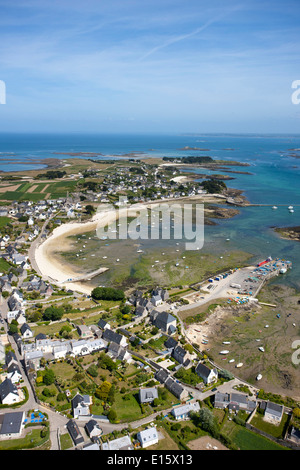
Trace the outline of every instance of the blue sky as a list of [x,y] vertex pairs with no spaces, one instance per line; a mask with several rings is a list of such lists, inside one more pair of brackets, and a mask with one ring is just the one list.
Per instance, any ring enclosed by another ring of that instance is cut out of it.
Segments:
[[219,0],[74,0],[0,0],[0,80],[5,81],[7,94],[5,105],[0,105],[0,131],[39,131],[140,132],[300,132],[300,107],[291,102],[292,82],[300,78],[300,0],[252,0],[247,1]]

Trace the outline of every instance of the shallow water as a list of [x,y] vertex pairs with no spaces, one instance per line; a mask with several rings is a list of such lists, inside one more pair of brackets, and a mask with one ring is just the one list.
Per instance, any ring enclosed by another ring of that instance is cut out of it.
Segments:
[[[44,158],[58,158],[67,159],[73,157],[66,155],[58,155],[54,152],[95,152],[101,158],[109,158],[108,155],[119,155],[131,152],[145,152],[140,156],[159,157],[167,156],[208,155],[217,159],[238,161],[248,163],[249,167],[233,166],[229,170],[248,171],[253,175],[227,173],[236,179],[227,182],[228,187],[242,189],[250,203],[266,205],[241,208],[240,214],[232,219],[217,220],[218,226],[205,226],[205,239],[204,250],[221,250],[239,249],[253,254],[253,260],[257,261],[268,256],[290,259],[293,263],[293,270],[280,278],[280,282],[300,288],[300,251],[298,242],[280,239],[271,228],[275,226],[291,226],[300,225],[300,159],[292,157],[292,152],[300,156],[300,152],[295,152],[289,149],[300,149],[300,135],[223,135],[219,134],[179,135],[106,135],[70,134],[66,135],[38,134],[0,134],[0,170],[4,171],[21,170],[42,167],[34,163]],[[210,150],[179,150],[186,146],[204,148]],[[292,215],[286,208],[293,204],[295,211]],[[205,170],[196,168],[195,173],[205,173]],[[277,210],[272,210],[273,205],[279,206]],[[226,174],[223,169],[216,172]],[[231,242],[224,242],[229,237]],[[30,166],[23,163],[30,162]]]

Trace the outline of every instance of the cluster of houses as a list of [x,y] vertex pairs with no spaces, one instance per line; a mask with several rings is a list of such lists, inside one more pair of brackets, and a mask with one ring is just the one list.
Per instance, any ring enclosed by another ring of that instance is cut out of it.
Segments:
[[[199,183],[192,183],[189,188],[181,188],[175,178],[171,178],[157,168],[153,168],[153,166],[148,166],[142,163],[138,171],[131,172],[129,167],[118,168],[117,171],[104,178],[103,183],[105,190],[96,194],[95,201],[106,202],[109,195],[128,191],[139,195],[131,197],[133,202],[147,202],[153,199],[162,199],[179,198],[183,196],[192,196],[197,194],[201,194],[206,192]],[[173,168],[171,176],[175,177],[178,171]],[[153,192],[153,196],[147,191],[150,190]]]
[[2,367],[3,371],[1,375],[0,392],[0,403],[6,405],[10,405],[18,403],[24,399],[24,395],[22,389],[18,386],[23,380],[22,374],[16,357],[13,352],[10,351],[5,354],[5,365]]
[[239,393],[234,392],[230,393],[224,393],[217,391],[214,396],[214,407],[217,408],[223,409],[227,408],[230,412],[236,413],[240,410],[246,411],[248,413],[252,413],[258,406],[263,413],[265,420],[273,424],[279,424],[283,416],[284,410],[284,406],[279,404],[268,401],[262,400],[258,401],[254,399],[250,399],[247,395]]
[[168,312],[156,310],[155,308],[161,305],[169,299],[169,295],[168,291],[162,288],[157,288],[153,290],[150,298],[144,297],[142,291],[137,291],[129,297],[129,302],[135,306],[135,319],[143,319],[147,317],[150,322],[165,334],[172,335],[176,332],[177,326],[177,321],[175,317]]
[[66,198],[49,199],[41,200],[37,202],[29,201],[15,201],[6,211],[7,215],[17,220],[24,216],[28,218],[27,223],[28,235],[35,236],[38,234],[39,230],[38,222],[44,221],[55,216],[59,213],[63,216],[74,216],[71,214],[82,210],[82,206],[79,197],[64,197]]

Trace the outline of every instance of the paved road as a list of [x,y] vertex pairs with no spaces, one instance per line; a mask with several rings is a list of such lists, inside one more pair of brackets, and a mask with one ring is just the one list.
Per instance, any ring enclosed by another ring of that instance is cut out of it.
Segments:
[[[29,397],[26,403],[17,408],[17,411],[25,411],[26,413],[31,410],[38,409],[48,414],[49,420],[50,430],[51,450],[59,450],[58,434],[58,430],[64,431],[65,426],[69,419],[62,415],[38,404],[33,393],[25,371],[24,363],[23,359],[20,354],[17,346],[14,340],[13,336],[9,335],[9,340],[12,346],[16,356],[22,376],[24,383],[28,391]],[[6,320],[7,313],[9,309],[8,308],[7,302],[4,298],[0,305],[0,310],[2,318],[5,319],[1,325],[4,326],[5,331],[7,334],[8,326]],[[9,407],[4,410],[5,413],[9,411],[10,409]],[[11,408],[11,412],[16,410],[16,408]]]

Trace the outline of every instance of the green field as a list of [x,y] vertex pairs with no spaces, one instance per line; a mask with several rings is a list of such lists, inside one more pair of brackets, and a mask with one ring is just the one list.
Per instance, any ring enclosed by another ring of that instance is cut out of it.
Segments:
[[248,430],[241,426],[237,425],[231,421],[226,421],[222,428],[222,433],[230,438],[237,447],[241,450],[285,450],[287,449],[266,438]]
[[4,260],[5,259],[0,258],[0,272],[4,273],[8,273],[11,268],[11,265]]
[[[47,199],[56,199],[62,197],[66,197],[68,192],[71,193],[76,189],[76,181],[65,181],[53,182],[49,181],[49,183],[47,182],[40,183],[36,182],[28,183],[21,183],[18,188],[14,191],[7,191],[1,194],[1,200],[14,201],[21,201],[28,200],[34,202],[38,201],[43,200],[47,197]],[[30,188],[33,188],[32,192],[29,192]]]
[[0,217],[0,230],[4,227],[10,223],[11,223],[11,219],[8,217]]

